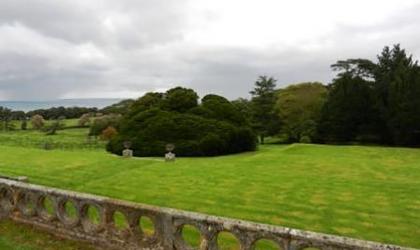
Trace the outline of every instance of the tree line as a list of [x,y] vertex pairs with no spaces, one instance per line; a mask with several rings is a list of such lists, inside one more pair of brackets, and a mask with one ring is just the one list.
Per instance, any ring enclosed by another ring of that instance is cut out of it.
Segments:
[[[80,118],[80,125],[91,125],[90,135],[100,135],[105,129],[113,135],[117,135],[121,129],[129,130],[124,123],[134,124],[130,117],[148,111],[151,116],[150,106],[161,111],[153,113],[163,121],[191,119],[191,115],[200,116],[194,118],[199,123],[199,119],[213,119],[231,123],[238,127],[237,122],[252,130],[262,144],[267,137],[278,137],[282,142],[325,143],[338,144],[361,143],[407,146],[420,146],[420,68],[417,61],[398,45],[383,48],[375,61],[364,59],[355,59],[339,60],[330,67],[338,74],[328,86],[318,82],[309,82],[290,85],[284,88],[277,88],[276,84],[277,80],[272,77],[260,76],[250,92],[251,99],[241,98],[231,101],[221,96],[211,95],[204,97],[200,103],[197,95],[193,90],[177,87],[165,93],[148,93],[136,100],[128,99],[101,109],[77,107],[69,108],[62,107],[28,112],[13,111],[0,107],[0,118],[3,127],[9,126],[11,120],[18,120],[39,115],[46,119],[73,118]],[[221,137],[217,135],[208,138],[214,145]],[[174,115],[167,112],[176,112],[189,115]],[[138,121],[138,125],[133,125],[136,129],[142,129],[137,126],[145,121]],[[212,121],[200,120],[210,124]],[[165,120],[163,116],[172,117]],[[166,127],[159,123],[161,128]]]
[[336,78],[330,86],[329,97],[321,115],[320,136],[325,142],[332,141],[344,142],[356,140],[364,142],[406,146],[420,146],[420,68],[417,61],[413,60],[412,56],[407,54],[398,44],[391,48],[386,46],[375,62],[364,59],[351,59],[338,62],[331,67],[339,72]]
[[377,57],[376,61],[365,59],[353,59],[341,60],[331,66],[337,73],[331,84],[326,86],[319,83],[303,83],[276,90],[273,78],[261,77],[256,83],[257,89],[250,92],[253,96],[250,102],[251,109],[254,113],[253,118],[254,126],[262,138],[268,135],[279,135],[289,142],[309,142],[342,144],[353,143],[368,143],[401,146],[420,146],[420,68],[417,61],[397,44],[392,47],[385,47]]

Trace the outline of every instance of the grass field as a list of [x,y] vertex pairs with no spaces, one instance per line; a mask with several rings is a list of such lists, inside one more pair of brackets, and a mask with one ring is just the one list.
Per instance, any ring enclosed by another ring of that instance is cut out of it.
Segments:
[[95,249],[89,245],[71,241],[56,238],[48,234],[42,233],[35,230],[32,227],[24,225],[18,225],[13,223],[9,221],[0,221],[0,249],[5,250],[73,250],[86,250]]
[[[79,119],[63,119],[65,120],[61,120],[61,124],[62,124],[66,127],[76,126],[79,125]],[[22,121],[18,120],[14,120],[10,123],[13,125],[14,129],[18,131],[22,129],[21,128]],[[45,120],[45,125],[49,125],[56,121],[57,120]],[[28,120],[27,123],[27,129],[31,129],[33,128],[30,120]]]
[[56,150],[48,151],[32,147],[0,146],[0,174],[29,176],[31,182],[45,185],[108,196],[138,202],[260,222],[395,244],[420,248],[420,149],[350,146],[329,146],[296,144],[287,146],[272,145],[260,147],[260,151],[236,155],[210,158],[182,158],[173,163],[165,163],[159,158],[145,158],[123,159],[99,150]]
[[103,150],[105,142],[98,139],[87,137],[87,128],[74,128],[70,129],[58,130],[56,135],[52,135],[48,136],[43,132],[31,130],[26,130],[24,131],[20,130],[4,132],[5,131],[0,131],[0,145],[8,146],[39,148],[44,148],[47,143],[52,149],[76,150],[83,149],[99,149]]

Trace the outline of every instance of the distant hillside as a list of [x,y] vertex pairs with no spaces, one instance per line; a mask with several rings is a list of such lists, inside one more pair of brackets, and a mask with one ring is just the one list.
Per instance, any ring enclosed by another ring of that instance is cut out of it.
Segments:
[[58,100],[38,101],[0,101],[0,106],[6,107],[15,110],[29,111],[37,109],[47,109],[53,107],[57,107],[61,106],[68,107],[75,107],[73,106],[82,107],[93,107],[102,108],[121,101],[121,99],[113,98],[93,98],[91,99],[62,99]]

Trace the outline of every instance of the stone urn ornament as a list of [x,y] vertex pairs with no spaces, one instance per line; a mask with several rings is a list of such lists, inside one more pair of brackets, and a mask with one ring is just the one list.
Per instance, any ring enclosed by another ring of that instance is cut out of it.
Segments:
[[173,144],[167,144],[165,148],[166,148],[167,153],[165,155],[165,160],[166,162],[170,162],[175,161],[176,155],[173,153],[171,152],[175,149],[175,145]]
[[125,149],[122,152],[122,156],[125,158],[129,158],[133,157],[133,150],[130,149],[131,146],[131,142],[129,141],[124,141],[123,145]]

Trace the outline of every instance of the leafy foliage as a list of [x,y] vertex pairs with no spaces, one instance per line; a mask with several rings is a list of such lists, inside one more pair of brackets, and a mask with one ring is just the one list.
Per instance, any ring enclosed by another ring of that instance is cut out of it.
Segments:
[[253,117],[252,104],[248,99],[242,98],[238,98],[238,99],[231,101],[231,103],[235,108],[237,112],[239,112],[246,121],[247,123],[251,123]]
[[25,118],[23,121],[22,119],[21,126],[21,130],[27,130],[27,121]]
[[220,96],[208,95],[202,99],[202,104],[198,106],[198,96],[193,90],[179,87],[169,90],[165,93],[149,93],[138,99],[132,106],[130,113],[124,116],[119,125],[119,134],[108,143],[107,150],[120,155],[125,141],[131,141],[135,156],[162,156],[165,152],[165,145],[172,142],[176,147],[174,151],[177,155],[190,156],[219,155],[254,150],[256,146],[254,134],[242,116],[228,100]]
[[33,128],[38,130],[42,128],[45,124],[45,121],[42,115],[37,114],[33,116],[32,115],[31,122]]
[[319,129],[323,141],[347,142],[351,141],[372,142],[396,145],[415,146],[420,145],[420,67],[398,44],[391,48],[385,47],[379,56],[377,63],[362,59],[351,59],[344,61],[340,61],[332,67],[340,72],[330,87],[331,89],[329,97],[322,114],[322,122]]
[[102,131],[101,135],[101,139],[104,140],[109,140],[116,136],[118,132],[117,131],[114,127],[110,126],[107,127],[107,128]]
[[121,119],[121,115],[113,114],[109,114],[111,115],[105,115],[94,119],[92,124],[90,128],[89,135],[93,136],[97,136],[101,135],[103,131],[109,127],[113,127],[114,129],[118,130],[119,126],[119,123]]
[[77,107],[51,107],[53,108],[45,109],[41,109],[30,111],[26,113],[26,116],[31,117],[37,114],[42,116],[45,119],[49,120],[53,119],[57,119],[60,117],[64,117],[69,119],[78,118],[82,116],[83,114],[88,113],[95,113],[98,111],[97,108]]
[[11,121],[13,117],[12,115],[13,113],[10,109],[3,107],[0,106],[0,129],[5,130],[11,130],[14,128],[13,125],[12,123],[11,125]]
[[319,125],[319,138],[326,142],[349,142],[361,139],[362,137],[371,142],[375,139],[373,134],[375,127],[376,116],[377,112],[374,108],[374,103],[373,92],[370,87],[370,83],[358,76],[354,76],[349,73],[346,73],[335,79],[330,88],[328,99],[322,111],[321,117],[321,121]]
[[198,106],[198,96],[194,91],[194,90],[181,87],[177,87],[172,89],[171,89],[166,92],[165,97],[162,103],[163,104],[163,108],[167,110],[181,112],[185,112],[190,109],[195,107]]
[[85,126],[90,124],[91,122],[92,115],[91,113],[88,113],[84,114],[80,117],[78,122],[79,126]]
[[303,142],[307,143],[314,140],[318,123],[320,119],[320,113],[327,96],[327,90],[325,86],[320,83],[304,83],[293,85],[278,91],[278,96],[275,108],[276,112],[279,116],[282,123],[281,133],[287,136],[289,142]]
[[420,68],[417,62],[413,60],[412,55],[408,56],[405,51],[398,44],[391,49],[387,46],[378,57],[378,62],[373,72],[375,80],[374,88],[377,100],[376,104],[380,113],[383,127],[381,129],[383,141],[397,145],[420,145]]
[[264,137],[271,135],[275,135],[279,130],[280,122],[277,115],[275,114],[274,109],[275,104],[276,100],[276,94],[275,89],[276,85],[276,81],[274,78],[265,76],[260,76],[256,82],[255,82],[255,89],[249,92],[252,96],[251,104],[252,102],[253,122],[254,128],[257,132],[260,137],[260,140],[263,145],[264,141]]

